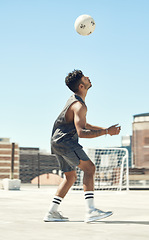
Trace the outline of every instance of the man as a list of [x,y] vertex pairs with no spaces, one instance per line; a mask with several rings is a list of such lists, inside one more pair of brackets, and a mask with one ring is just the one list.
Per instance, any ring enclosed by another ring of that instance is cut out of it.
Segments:
[[55,196],[52,202],[48,212],[44,217],[44,221],[48,222],[53,221],[68,221],[68,218],[64,217],[58,212],[58,208],[62,200],[65,196],[70,188],[76,180],[76,166],[80,168],[84,172],[83,183],[84,193],[86,205],[86,211],[85,222],[89,222],[101,219],[112,215],[112,212],[105,212],[95,208],[94,203],[94,180],[95,166],[83,150],[81,145],[78,142],[78,138],[93,138],[104,135],[109,134],[110,136],[119,134],[121,127],[117,124],[112,126],[108,128],[104,128],[96,126],[91,125],[86,122],[86,118],[87,108],[85,102],[85,100],[88,90],[92,85],[89,77],[84,76],[81,70],[74,70],[73,72],[68,74],[69,75],[65,78],[65,82],[69,89],[74,92],[67,102],[65,107],[61,113],[58,117],[54,124],[51,140],[51,145],[52,153],[56,155],[57,159],[59,162],[61,170],[64,172],[65,178],[59,186]]

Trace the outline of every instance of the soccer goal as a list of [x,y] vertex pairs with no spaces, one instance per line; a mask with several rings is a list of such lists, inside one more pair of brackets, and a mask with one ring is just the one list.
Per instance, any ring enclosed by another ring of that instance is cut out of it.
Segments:
[[[129,190],[129,176],[128,155],[128,150],[125,148],[109,148],[93,149],[89,148],[87,153],[89,157],[94,163],[96,167],[95,178],[95,190],[114,190],[118,191],[125,190]],[[73,190],[82,190],[83,188],[83,171],[81,171],[78,167],[77,170],[77,181],[74,183]]]

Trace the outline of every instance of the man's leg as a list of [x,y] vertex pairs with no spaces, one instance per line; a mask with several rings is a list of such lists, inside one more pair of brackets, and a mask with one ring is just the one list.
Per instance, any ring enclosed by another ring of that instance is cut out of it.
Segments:
[[72,171],[68,172],[65,172],[65,178],[59,186],[57,190],[56,195],[54,197],[49,209],[49,212],[45,215],[44,220],[45,222],[58,221],[68,221],[68,218],[64,217],[58,212],[58,208],[62,200],[65,196],[69,190],[70,188],[76,180],[76,171]]
[[56,193],[54,197],[51,206],[50,204],[49,212],[55,212],[57,211],[60,204],[63,199],[69,190],[70,188],[76,180],[76,171],[72,171],[68,172],[65,172],[65,177],[62,182],[59,186]]
[[102,219],[103,218],[107,217],[113,214],[111,213],[113,212],[105,212],[95,208],[94,203],[94,182],[95,166],[90,160],[86,161],[84,161],[80,160],[79,168],[84,171],[83,184],[84,192],[86,207],[86,215],[85,222],[90,222]]
[[84,191],[94,191],[94,178],[95,170],[95,166],[92,162],[91,160],[85,161],[80,160],[80,164],[78,166],[82,171],[83,169],[84,174],[83,181],[83,185]]
[[64,198],[67,193],[76,180],[77,178],[76,171],[69,171],[71,172],[67,172],[63,173],[65,174],[65,177],[61,184],[59,186],[56,193],[56,196],[58,196],[62,198]]
[[78,166],[80,169],[84,171],[83,182],[84,193],[86,208],[86,212],[90,212],[88,211],[95,209],[94,204],[94,178],[95,170],[95,166],[92,162],[92,161],[89,160],[85,161],[80,160],[80,164]]

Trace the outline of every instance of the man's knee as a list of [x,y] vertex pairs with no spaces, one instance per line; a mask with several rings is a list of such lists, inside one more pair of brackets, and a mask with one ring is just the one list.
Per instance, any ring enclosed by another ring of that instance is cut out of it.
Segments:
[[91,174],[94,175],[95,173],[95,169],[96,169],[94,164],[92,163],[86,171]]
[[85,161],[81,161],[81,164],[78,166],[82,169],[80,170],[83,170],[85,174],[86,173],[93,175],[95,174],[95,166],[92,161],[88,160],[88,161],[83,162]]
[[69,181],[70,181],[74,183],[77,179],[77,175],[75,171],[70,171],[72,172],[65,172],[65,176],[68,182]]

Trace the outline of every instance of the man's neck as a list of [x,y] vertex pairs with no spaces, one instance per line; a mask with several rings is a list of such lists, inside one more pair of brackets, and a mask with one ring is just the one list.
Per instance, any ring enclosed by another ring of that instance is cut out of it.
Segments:
[[85,93],[78,93],[80,92],[76,93],[75,94],[82,98],[82,99],[85,103],[85,99],[87,92]]

